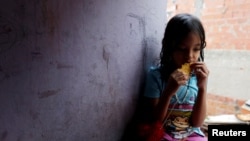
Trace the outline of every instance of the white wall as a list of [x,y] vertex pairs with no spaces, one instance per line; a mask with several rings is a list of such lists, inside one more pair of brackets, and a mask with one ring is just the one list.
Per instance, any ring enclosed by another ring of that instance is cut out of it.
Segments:
[[7,141],[102,141],[116,141],[121,137],[122,133],[134,110],[142,84],[145,69],[152,63],[152,59],[158,55],[165,26],[165,15],[166,1],[162,0],[155,1],[151,0],[71,0],[35,1],[22,0],[18,1],[12,0],[0,0],[0,11],[0,141]]
[[234,50],[207,50],[205,54],[205,60],[210,70],[208,88],[208,93],[215,94],[236,99],[246,100],[250,99],[249,91],[250,85],[250,79],[249,74],[250,76],[250,51],[244,50],[240,51]]

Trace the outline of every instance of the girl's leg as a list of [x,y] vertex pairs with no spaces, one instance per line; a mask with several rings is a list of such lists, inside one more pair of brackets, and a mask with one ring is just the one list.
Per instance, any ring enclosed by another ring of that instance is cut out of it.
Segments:
[[185,139],[187,140],[185,141],[208,141],[207,137],[206,136],[204,137],[199,135],[195,133],[194,133]]
[[170,134],[166,133],[164,133],[164,136],[162,140],[160,141],[179,141],[177,139],[173,138]]
[[188,137],[184,139],[179,140],[181,139],[176,139],[172,137],[172,136],[167,133],[165,133],[163,139],[160,141],[208,141],[207,137],[206,136],[204,137],[199,135],[195,133],[194,133]]

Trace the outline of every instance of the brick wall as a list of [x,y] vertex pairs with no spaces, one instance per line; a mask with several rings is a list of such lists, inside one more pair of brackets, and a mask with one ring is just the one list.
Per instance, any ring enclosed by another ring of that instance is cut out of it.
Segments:
[[235,110],[236,105],[238,105],[240,109],[239,110],[240,113],[248,113],[250,112],[246,110],[241,108],[241,107],[245,102],[247,100],[240,99],[236,99],[229,97],[222,96],[213,94],[208,94],[207,97],[207,114],[210,115],[228,114],[235,114],[236,112],[236,108]]
[[168,18],[172,17],[174,14],[178,13],[187,12],[192,13],[200,17],[204,25],[206,32],[208,49],[217,49],[250,50],[250,33],[250,1],[246,0],[183,0],[169,0],[167,3],[167,14]]

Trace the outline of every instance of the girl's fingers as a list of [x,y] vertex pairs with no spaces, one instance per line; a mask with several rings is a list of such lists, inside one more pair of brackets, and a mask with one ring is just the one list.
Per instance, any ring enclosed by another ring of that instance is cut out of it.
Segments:
[[196,74],[200,74],[206,76],[209,74],[209,71],[206,66],[204,62],[195,62],[197,63],[193,63],[191,66],[193,70],[194,70]]
[[186,75],[182,72],[177,70],[178,71],[175,71],[172,75],[172,77],[178,85],[185,85],[186,83],[189,78],[190,77]]

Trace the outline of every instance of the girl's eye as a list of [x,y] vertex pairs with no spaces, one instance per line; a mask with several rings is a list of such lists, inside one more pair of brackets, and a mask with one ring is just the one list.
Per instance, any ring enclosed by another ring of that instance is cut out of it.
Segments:
[[198,48],[194,48],[194,51],[200,51],[201,50],[200,47],[196,47]]
[[177,51],[185,51],[185,47],[177,47]]
[[[189,48],[181,46],[179,47],[178,48],[177,46],[176,51],[182,52],[186,52],[189,51]],[[201,47],[199,46],[195,46],[195,48],[194,46],[192,50],[191,48],[192,51],[197,52],[201,50]]]

